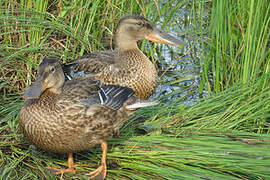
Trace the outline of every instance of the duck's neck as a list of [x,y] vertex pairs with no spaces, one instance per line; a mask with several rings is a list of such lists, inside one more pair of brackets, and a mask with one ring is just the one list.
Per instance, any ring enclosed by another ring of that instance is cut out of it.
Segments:
[[51,88],[47,91],[51,91],[49,92],[57,95],[58,95],[62,93],[62,85],[61,87],[57,87]]
[[137,48],[133,49],[123,50],[115,51],[115,57],[114,57],[116,61],[115,62],[115,66],[121,69],[121,68],[126,69],[127,67],[131,67],[144,66],[150,62],[146,56],[143,53],[140,49]]
[[39,107],[40,106],[44,106],[46,108],[52,108],[57,101],[57,100],[59,96],[59,94],[56,94],[51,91],[48,89],[44,91],[41,96],[37,99],[30,100],[33,102],[37,103]]
[[121,33],[121,31],[117,31],[114,37],[114,43],[116,52],[117,51],[123,51],[135,49],[138,49],[137,43],[137,39],[136,41],[135,39],[130,37],[131,36],[124,33]]

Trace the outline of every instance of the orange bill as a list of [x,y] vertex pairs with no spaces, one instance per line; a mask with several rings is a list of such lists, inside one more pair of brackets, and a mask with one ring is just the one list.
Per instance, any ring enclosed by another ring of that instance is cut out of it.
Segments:
[[147,36],[146,37],[147,40],[158,43],[165,44],[172,46],[182,46],[186,44],[182,41],[174,37],[167,33],[156,28],[154,28],[153,32]]

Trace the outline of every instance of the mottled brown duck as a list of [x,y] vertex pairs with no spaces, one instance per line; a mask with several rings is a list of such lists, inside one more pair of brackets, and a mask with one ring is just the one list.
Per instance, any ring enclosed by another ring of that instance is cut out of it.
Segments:
[[124,122],[128,120],[134,113],[136,109],[157,104],[153,102],[140,100],[133,96],[134,91],[130,88],[110,85],[102,85],[99,80],[87,78],[81,78],[65,82],[64,74],[60,63],[54,59],[46,59],[39,65],[37,76],[35,83],[31,85],[24,95],[25,101],[20,113],[19,125],[22,132],[29,141],[38,147],[44,150],[56,153],[64,153],[68,154],[68,169],[63,169],[49,168],[57,171],[56,174],[67,173],[65,172],[75,173],[72,153],[86,150],[100,143],[103,151],[101,165],[95,170],[89,173],[90,178],[99,177],[105,178],[106,174],[106,167],[107,139],[117,132]]
[[157,71],[154,65],[138,47],[137,42],[140,40],[146,39],[150,41],[176,46],[184,45],[184,43],[165,32],[160,30],[154,26],[145,18],[141,16],[132,15],[121,18],[119,22],[114,37],[114,51],[106,51],[96,52],[82,57],[68,64],[64,67],[64,71],[67,77],[71,79],[81,76],[91,76],[101,80],[102,83],[106,85],[117,85],[132,88],[135,92],[135,96],[141,99],[147,99],[155,92],[157,85]]

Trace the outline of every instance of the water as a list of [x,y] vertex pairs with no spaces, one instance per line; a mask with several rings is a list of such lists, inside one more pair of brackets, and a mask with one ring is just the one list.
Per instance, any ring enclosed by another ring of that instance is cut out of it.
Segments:
[[[192,33],[195,28],[193,23],[191,22],[193,18],[190,14],[189,8],[185,9],[179,9],[171,20],[171,24],[162,28],[164,30],[177,37],[178,37],[187,43],[183,48],[177,47],[171,47],[164,45],[158,45],[157,49],[161,50],[155,54],[155,59],[158,59],[158,73],[160,77],[159,80],[159,85],[155,94],[151,98],[155,99],[159,99],[165,96],[168,101],[173,100],[177,98],[183,98],[183,104],[189,105],[193,105],[198,100],[199,96],[198,90],[200,83],[200,73],[201,75],[200,60],[202,55],[202,49],[198,35]],[[163,26],[164,18],[162,18],[155,24],[159,28]]]

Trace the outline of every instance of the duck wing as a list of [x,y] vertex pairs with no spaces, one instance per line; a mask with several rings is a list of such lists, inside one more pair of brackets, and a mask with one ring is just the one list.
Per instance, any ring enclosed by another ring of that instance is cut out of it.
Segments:
[[62,66],[66,79],[70,80],[75,78],[82,77],[93,77],[100,72],[104,70],[104,68],[114,64],[115,63],[114,58],[114,52],[112,51],[101,51],[99,52],[95,52],[84,56],[74,61],[67,63]]
[[62,101],[69,101],[69,100],[73,101],[73,104],[78,104],[87,106],[90,108],[96,106],[104,106],[111,109],[116,110],[120,109],[127,100],[134,94],[133,90],[127,87],[123,87],[115,85],[102,85],[99,80],[94,79],[90,78],[77,78],[79,79],[68,81],[67,81],[65,85],[63,90],[65,95],[62,97]]

